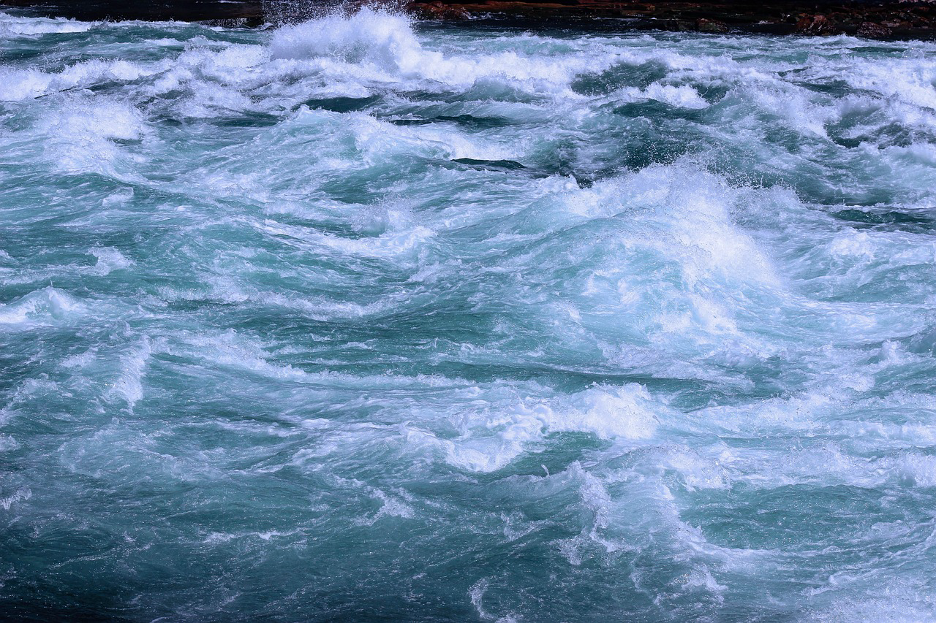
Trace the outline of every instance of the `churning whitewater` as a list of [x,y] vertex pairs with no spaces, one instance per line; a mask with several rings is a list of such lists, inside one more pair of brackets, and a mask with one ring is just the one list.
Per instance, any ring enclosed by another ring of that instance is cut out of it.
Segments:
[[452,28],[367,9],[276,28],[249,30],[171,23],[85,23],[0,12],[0,620],[933,620],[936,607],[936,44],[863,40],[567,31],[525,32],[487,25]]

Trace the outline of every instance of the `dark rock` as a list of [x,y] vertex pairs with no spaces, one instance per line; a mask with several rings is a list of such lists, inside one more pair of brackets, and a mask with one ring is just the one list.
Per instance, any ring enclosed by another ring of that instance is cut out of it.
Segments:
[[696,29],[701,32],[718,33],[724,33],[729,31],[728,26],[723,22],[717,20],[706,18],[700,18],[696,20]]
[[812,35],[818,35],[835,34],[837,30],[831,21],[824,15],[805,15],[799,19],[796,25],[796,30],[802,33]]
[[461,20],[470,19],[471,14],[462,7],[455,5],[447,5],[440,2],[431,2],[423,4],[416,4],[412,11],[419,17],[423,19],[448,20]]
[[870,22],[863,22],[858,29],[857,34],[863,37],[877,39],[885,39],[891,36],[892,32],[890,28],[881,24]]
[[[847,34],[879,39],[936,38],[936,0],[782,0],[768,3],[751,0],[654,0],[650,2],[639,0],[389,0],[418,18],[447,21],[466,20],[495,21],[502,25],[529,27],[568,27],[611,30],[633,29],[646,30],[695,31],[712,33],[739,32],[820,35]],[[0,0],[0,5],[30,7],[33,12],[44,15],[72,17],[84,20],[123,19],[206,21],[227,24],[250,24],[294,22],[316,16],[338,5],[338,0],[158,0],[151,2],[119,0]],[[342,0],[341,6],[348,10],[367,4],[385,5],[388,0]]]
[[52,17],[65,17],[88,21],[115,20],[166,20],[228,22],[258,25],[263,21],[263,0],[176,0],[138,1],[116,0],[0,0],[0,5],[32,8],[34,13]]

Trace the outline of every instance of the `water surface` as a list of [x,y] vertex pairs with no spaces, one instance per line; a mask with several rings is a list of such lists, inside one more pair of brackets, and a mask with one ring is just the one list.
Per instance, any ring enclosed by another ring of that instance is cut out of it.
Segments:
[[218,620],[933,620],[936,608],[936,44],[853,39],[451,29],[368,10],[274,30],[236,30],[175,23],[85,23],[0,13],[0,619]]

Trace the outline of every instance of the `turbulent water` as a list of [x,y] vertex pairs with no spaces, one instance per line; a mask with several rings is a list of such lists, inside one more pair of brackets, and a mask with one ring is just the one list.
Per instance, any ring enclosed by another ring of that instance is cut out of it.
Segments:
[[0,619],[209,620],[932,620],[936,606],[936,44],[861,40],[520,30],[414,24],[390,13],[367,11],[274,29],[241,30],[174,23],[85,23],[0,13]]

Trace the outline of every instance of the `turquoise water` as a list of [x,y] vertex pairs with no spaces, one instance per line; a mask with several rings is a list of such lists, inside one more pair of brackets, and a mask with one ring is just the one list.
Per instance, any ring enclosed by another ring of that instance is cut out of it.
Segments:
[[233,30],[175,23],[84,23],[0,13],[0,619],[221,620],[933,620],[936,616],[936,51],[934,43],[637,33],[531,32],[421,24],[367,10],[279,29]]

